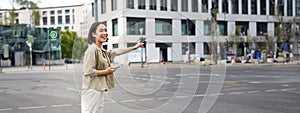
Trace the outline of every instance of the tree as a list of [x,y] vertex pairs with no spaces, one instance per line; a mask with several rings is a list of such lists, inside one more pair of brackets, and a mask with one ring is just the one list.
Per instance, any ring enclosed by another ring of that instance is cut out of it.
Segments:
[[62,56],[63,58],[67,58],[80,59],[83,55],[83,54],[87,47],[88,46],[87,39],[82,38],[77,36],[77,33],[72,31],[63,31],[65,32],[61,32],[61,42]]
[[27,9],[27,8],[31,10],[32,10],[32,14],[31,15],[33,18],[33,25],[39,25],[40,23],[40,14],[38,10],[36,10],[40,7],[37,6],[37,3],[27,0],[16,0],[16,2],[21,8],[22,9]]

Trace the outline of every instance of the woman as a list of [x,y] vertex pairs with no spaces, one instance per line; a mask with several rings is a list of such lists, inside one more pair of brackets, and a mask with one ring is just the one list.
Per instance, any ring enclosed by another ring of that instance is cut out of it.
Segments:
[[114,77],[113,72],[115,72],[116,68],[111,66],[111,63],[114,57],[122,54],[127,53],[140,47],[143,47],[143,43],[139,42],[134,46],[132,47],[122,49],[115,51],[108,51],[102,48],[102,44],[106,42],[108,40],[107,36],[108,36],[107,30],[105,25],[104,25],[99,22],[94,22],[90,28],[88,36],[88,43],[91,44],[87,49],[85,52],[83,62],[83,71],[82,82],[81,109],[82,113],[103,113],[104,101],[104,93],[109,89],[113,88],[114,86]]

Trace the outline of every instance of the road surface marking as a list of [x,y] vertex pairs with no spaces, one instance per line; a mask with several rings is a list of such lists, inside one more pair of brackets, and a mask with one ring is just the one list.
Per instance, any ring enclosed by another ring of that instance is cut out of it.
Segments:
[[7,108],[3,109],[0,109],[0,111],[9,111],[13,109],[11,108]]
[[177,96],[174,98],[187,98],[189,96]]
[[286,87],[290,86],[287,84],[282,85],[285,87]]
[[289,88],[285,89],[281,89],[281,91],[289,91],[296,90],[296,88]]
[[162,98],[158,98],[158,100],[170,99],[170,97],[160,97]]
[[201,97],[206,95],[204,94],[200,94],[198,95],[194,95],[194,97]]
[[243,94],[245,92],[230,92],[232,93],[227,93],[231,95],[232,94]]
[[220,93],[216,94],[211,94],[208,96],[215,96],[224,95],[224,93]]
[[136,100],[124,100],[120,102],[123,102],[121,103],[133,102]]
[[249,91],[246,93],[257,93],[261,91],[259,91]]
[[49,107],[68,107],[73,105],[70,104],[64,104],[60,105],[52,105]]
[[23,110],[28,109],[32,109],[45,108],[47,106],[36,106],[32,107],[21,107],[17,109]]
[[248,82],[250,83],[257,84],[262,82],[254,81],[250,81],[252,82]]
[[73,91],[77,92],[77,90],[73,88],[67,88],[65,89],[69,91]]
[[272,92],[279,91],[277,89],[274,89],[270,90],[265,90],[265,92]]
[[148,98],[144,99],[140,99],[140,101],[153,101],[155,99],[151,98]]

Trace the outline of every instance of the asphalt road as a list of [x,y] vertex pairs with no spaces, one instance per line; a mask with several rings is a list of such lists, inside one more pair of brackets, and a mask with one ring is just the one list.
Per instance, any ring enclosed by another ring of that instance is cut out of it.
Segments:
[[[115,73],[117,85],[114,89],[107,91],[105,99],[105,113],[197,113],[201,112],[214,113],[300,113],[300,78],[299,74],[300,70],[300,66],[295,65],[279,66],[252,65],[246,66],[205,66],[183,65],[168,65],[163,66],[156,64],[140,68],[136,65],[130,67],[122,66]],[[80,94],[78,91],[81,85],[80,65],[68,66],[68,69],[54,69],[50,71],[13,71],[0,73],[0,113],[80,113]]]

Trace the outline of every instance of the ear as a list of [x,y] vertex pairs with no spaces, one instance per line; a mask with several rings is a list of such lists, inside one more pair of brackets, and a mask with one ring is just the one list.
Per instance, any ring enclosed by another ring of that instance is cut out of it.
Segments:
[[92,32],[92,37],[96,38],[96,33]]

